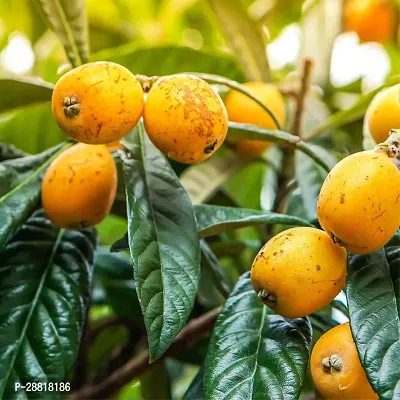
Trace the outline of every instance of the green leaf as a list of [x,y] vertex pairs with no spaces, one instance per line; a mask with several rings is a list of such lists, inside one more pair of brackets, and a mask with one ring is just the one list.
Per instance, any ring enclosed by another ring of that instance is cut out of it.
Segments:
[[287,319],[275,314],[260,301],[252,286],[249,273],[245,273],[239,280],[226,303],[216,323],[207,354],[205,372],[204,387],[205,399],[297,399],[300,395],[310,351],[312,335],[311,326],[307,318]]
[[218,289],[221,295],[226,298],[228,297],[231,290],[229,284],[226,280],[221,267],[218,262],[218,260],[206,241],[203,238],[200,242],[200,247],[202,255],[201,261],[204,268],[207,268],[211,275],[215,285]]
[[392,399],[400,397],[400,275],[399,271],[400,259],[400,235],[398,231],[385,247],[376,253],[365,255],[353,255],[350,259],[347,283],[347,293],[351,327],[361,362],[374,389],[381,399]]
[[7,143],[12,143],[18,148],[31,154],[35,154],[43,151],[67,139],[67,137],[58,126],[52,114],[50,103],[43,103],[34,105],[18,110],[12,112],[6,115],[4,119],[0,120],[0,141]]
[[357,102],[351,107],[344,110],[339,111],[327,119],[324,123],[320,125],[312,132],[312,136],[316,136],[322,133],[327,130],[340,127],[363,117],[370,103],[377,93],[381,91],[383,88],[394,85],[400,83],[400,75],[396,75],[387,80],[384,85],[372,91],[365,95],[361,96]]
[[[223,188],[226,192],[240,207],[256,209],[260,209],[260,201],[264,174],[267,168],[266,164],[262,162],[252,162],[242,168],[236,173],[224,184]],[[236,153],[234,157],[238,157]],[[241,190],[238,190],[239,186]]]
[[124,256],[110,253],[104,250],[96,252],[95,263],[95,275],[99,278],[106,293],[106,301],[111,306],[115,313],[121,316],[131,316],[138,317],[137,320],[141,322],[141,311],[139,302],[137,296],[135,282],[133,278],[133,268],[131,260]]
[[324,333],[331,329],[339,324],[338,322],[325,313],[321,312],[317,312],[312,314],[308,317],[310,321],[313,328],[313,329],[317,330],[322,333]]
[[218,154],[210,158],[199,164],[192,165],[189,167],[181,174],[180,179],[182,185],[187,192],[193,204],[198,204],[208,201],[229,178],[233,176],[247,164],[235,154],[232,152],[227,152],[220,157]]
[[41,8],[42,14],[47,24],[56,34],[64,47],[67,56],[73,67],[78,66],[87,62],[89,50],[88,47],[88,36],[87,27],[86,8],[84,0],[35,0]]
[[298,217],[270,212],[239,208],[208,205],[196,205],[195,208],[198,227],[201,237],[205,237],[219,234],[231,230],[249,226],[254,226],[264,224],[283,224],[297,226],[314,226],[307,221]]
[[119,239],[114,243],[112,245],[110,249],[110,252],[119,252],[129,250],[129,238],[128,231],[124,236]]
[[237,57],[248,80],[270,82],[270,71],[266,51],[266,47],[262,35],[260,26],[250,18],[245,9],[243,9],[239,1],[225,0],[207,0],[218,19],[220,28]]
[[[65,382],[69,372],[74,363],[78,350],[90,294],[92,271],[93,253],[96,242],[95,230],[75,231],[67,231],[56,229],[44,215],[41,210],[33,215],[1,253],[0,280],[0,291],[2,300],[0,304],[0,335],[1,339],[0,362],[0,398],[39,398],[32,392],[26,392],[21,388],[17,396],[14,388],[16,383],[39,382]],[[54,399],[54,393],[41,391],[41,399]]]
[[132,143],[128,138],[124,143],[132,152],[122,154],[124,168],[128,210],[128,229],[130,250],[133,262],[138,295],[148,334],[150,360],[154,361],[162,355],[185,324],[193,308],[200,275],[200,258],[199,237],[194,212],[190,200],[166,158],[155,148],[147,137],[142,124],[138,124],[132,136]]
[[314,146],[301,140],[299,137],[283,131],[275,130],[268,130],[254,125],[231,122],[229,122],[228,140],[238,141],[239,140],[263,140],[292,147],[306,154],[316,162],[328,172],[329,172],[330,168],[328,163],[314,151]]
[[17,149],[13,144],[0,143],[0,162],[1,162],[14,159],[23,157],[27,155],[26,153],[21,150]]
[[[303,199],[303,202],[308,219],[312,220],[317,218],[316,211],[317,201],[321,187],[328,173],[313,160],[302,152],[296,152],[295,157],[296,180],[301,190],[301,195]],[[336,161],[334,157],[327,151],[323,148],[312,144],[312,150],[325,160],[331,168],[335,165]]]
[[[91,56],[92,60],[109,60],[123,65],[136,74],[140,73],[150,76],[162,76],[185,72],[198,72],[218,74],[237,81],[243,81],[244,77],[235,60],[230,56],[224,53],[213,50],[196,50],[188,47],[184,47],[168,45],[156,47],[138,47],[135,45],[129,44],[116,49],[106,50],[102,51]],[[155,60],[162,60],[162,62],[155,62]]]
[[280,171],[283,159],[283,155],[281,150],[275,146],[271,146],[268,150],[265,157],[266,167],[263,176],[261,184],[260,203],[261,209],[268,211],[272,211],[276,197],[276,195],[278,188],[279,171]]
[[0,163],[0,251],[15,233],[21,224],[25,221],[38,205],[40,197],[41,183],[42,176],[45,170],[54,158],[72,144],[67,143],[48,150],[38,155],[25,157],[7,161]]
[[198,372],[191,383],[185,394],[183,398],[183,400],[205,400],[203,388],[204,374],[204,366],[205,365],[201,366]]
[[90,371],[94,372],[100,368],[112,357],[112,353],[115,348],[127,342],[128,338],[128,332],[126,326],[120,325],[115,326],[110,326],[105,328],[97,334],[95,338],[92,342],[89,351],[89,355],[88,366]]
[[172,398],[171,397],[170,378],[167,370],[163,362],[161,362],[154,365],[150,370],[143,374],[140,378],[141,400],[168,399]]
[[[263,17],[262,21],[268,29],[270,40],[272,40],[276,38],[286,26],[297,22],[301,19],[302,11],[301,13],[302,6],[302,2],[297,0],[285,0],[284,2],[280,1],[276,2],[273,8],[267,11]],[[259,3],[259,7],[263,4],[265,4],[265,7],[271,7],[271,4],[267,2]],[[254,13],[259,16],[261,10],[258,12],[258,8],[254,7],[256,12]]]
[[31,79],[14,78],[12,79],[0,79],[0,92],[8,95],[0,97],[0,113],[3,112],[8,111],[14,108],[21,107],[41,102],[50,101],[52,97],[53,85],[44,81]]

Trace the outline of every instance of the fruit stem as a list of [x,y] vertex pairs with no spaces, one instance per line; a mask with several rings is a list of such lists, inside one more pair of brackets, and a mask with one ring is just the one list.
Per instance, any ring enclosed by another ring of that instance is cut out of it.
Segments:
[[322,361],[322,365],[324,369],[324,371],[328,373],[332,373],[334,369],[335,370],[340,372],[343,368],[343,364],[341,359],[338,355],[334,354],[332,356],[324,358]]
[[76,117],[80,112],[81,108],[80,103],[77,97],[75,96],[65,96],[63,102],[64,108],[63,106],[63,111],[66,116],[66,117],[71,118]]
[[136,75],[136,78],[141,85],[144,93],[148,93],[153,85],[159,77],[157,76],[148,77],[148,76],[140,74]]
[[375,147],[375,151],[380,152],[385,152],[389,158],[395,158],[399,156],[400,152],[400,129],[392,129],[388,138],[385,142],[379,144]]

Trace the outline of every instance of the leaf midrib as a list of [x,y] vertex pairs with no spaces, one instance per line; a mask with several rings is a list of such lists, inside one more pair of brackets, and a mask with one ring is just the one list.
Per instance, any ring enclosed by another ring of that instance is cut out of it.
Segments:
[[262,334],[266,313],[266,309],[268,308],[264,305],[262,305],[262,313],[260,325],[259,334],[259,338],[258,340],[256,352],[257,356],[252,376],[252,389],[251,398],[253,398],[254,388],[254,379],[257,369],[258,366],[259,352],[262,340]]
[[53,262],[53,260],[65,230],[63,229],[59,231],[50,256],[49,261],[43,274],[40,280],[34,297],[31,303],[31,306],[28,314],[22,329],[19,341],[15,352],[10,364],[10,367],[4,381],[5,382],[4,389],[0,394],[3,395],[4,391],[7,386],[10,375],[12,370],[14,370],[14,364],[18,355],[27,330],[30,323],[31,318],[36,307],[46,279]]
[[[83,62],[81,57],[79,53],[79,50],[75,42],[74,36],[72,31],[69,26],[67,18],[63,8],[60,2],[60,0],[55,0],[55,5],[59,14],[60,18],[61,21],[64,26],[64,27],[68,40],[69,41],[73,52],[76,58],[77,64],[81,66]],[[73,59],[72,61],[71,59],[72,64],[75,64]],[[76,67],[78,65],[73,65]]]

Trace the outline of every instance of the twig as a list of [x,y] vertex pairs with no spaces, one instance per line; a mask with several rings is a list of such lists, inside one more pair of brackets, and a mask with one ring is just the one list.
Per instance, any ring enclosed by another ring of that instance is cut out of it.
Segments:
[[273,212],[282,213],[283,209],[282,204],[287,197],[297,186],[297,182],[294,178],[290,180],[286,180],[282,186],[279,189],[277,193],[276,198],[274,203]]
[[[128,383],[136,377],[144,373],[151,365],[149,362],[149,355],[148,351],[144,351],[115,371],[106,379],[97,385],[86,387],[79,391],[71,395],[70,400],[87,399],[100,399],[109,398],[123,386]],[[182,329],[169,348],[165,353],[157,362],[168,356],[176,354],[189,347],[203,335],[212,329],[222,308],[217,308],[197,318],[192,320]]]
[[294,119],[292,133],[297,136],[302,137],[303,131],[303,119],[305,107],[305,101],[311,82],[311,73],[314,65],[312,60],[308,58],[304,60],[299,91],[296,97],[296,106]]
[[114,326],[121,325],[125,325],[128,329],[132,323],[133,325],[133,321],[131,318],[118,316],[114,316],[109,318],[102,320],[95,325],[92,329],[90,333],[90,340],[93,341],[98,334],[109,327]]

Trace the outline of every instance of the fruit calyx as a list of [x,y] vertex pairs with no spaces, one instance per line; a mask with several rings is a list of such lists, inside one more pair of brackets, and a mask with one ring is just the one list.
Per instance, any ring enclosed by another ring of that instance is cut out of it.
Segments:
[[268,305],[272,303],[273,304],[275,304],[277,301],[276,296],[264,289],[261,289],[257,294],[258,296],[264,304]]
[[145,75],[139,74],[135,76],[137,80],[140,84],[144,93],[148,93],[153,85],[159,78],[160,77],[156,76],[149,77]]
[[388,138],[385,142],[379,144],[375,147],[375,151],[380,152],[385,152],[389,158],[395,158],[399,156],[400,154],[400,129],[392,129]]
[[66,116],[66,117],[71,118],[75,117],[80,113],[81,107],[79,100],[76,96],[65,96],[63,102],[63,111]]
[[322,360],[322,364],[324,371],[328,373],[333,373],[331,372],[336,371],[340,372],[343,368],[343,364],[341,359],[338,355],[334,354],[332,356],[323,358]]

